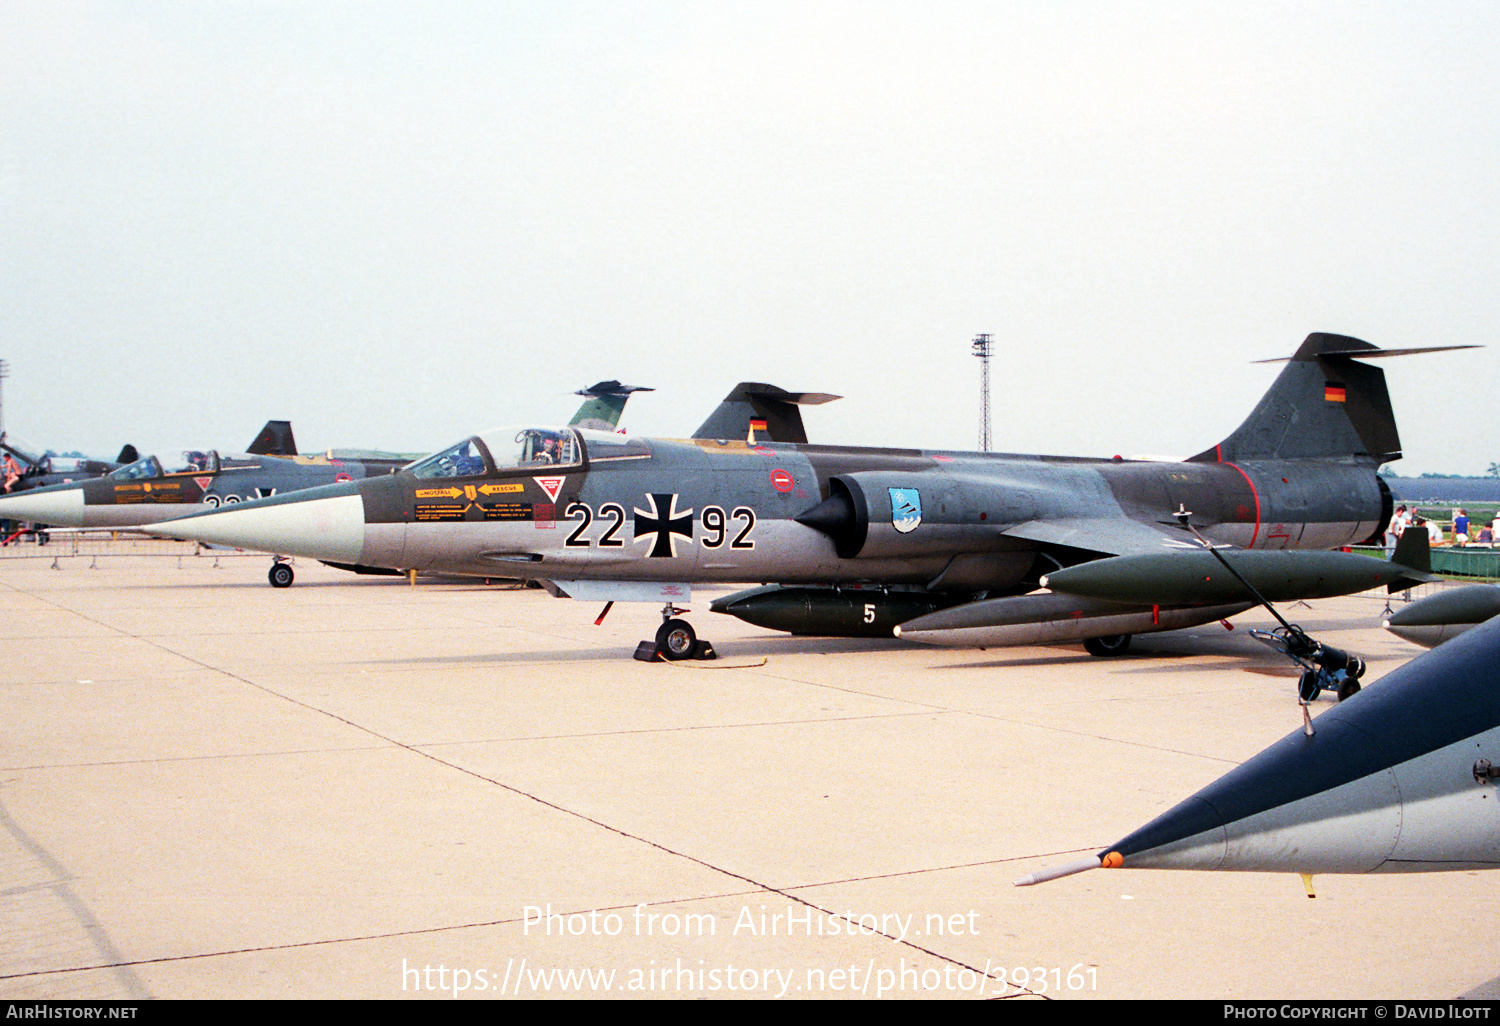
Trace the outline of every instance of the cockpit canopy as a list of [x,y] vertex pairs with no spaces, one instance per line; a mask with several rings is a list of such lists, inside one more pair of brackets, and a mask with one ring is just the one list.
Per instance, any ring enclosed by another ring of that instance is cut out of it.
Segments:
[[217,451],[183,450],[164,458],[149,456],[110,472],[107,476],[121,480],[138,480],[151,479],[171,474],[200,473],[216,473],[221,466]]
[[83,457],[67,457],[48,454],[41,459],[38,466],[42,474],[56,474],[79,473],[87,469],[88,459]]
[[411,472],[421,479],[469,477],[517,470],[546,471],[578,467],[583,464],[586,450],[590,460],[626,457],[640,458],[650,455],[645,444],[626,435],[576,429],[571,427],[553,428],[511,426],[489,430],[409,465]]
[[582,452],[576,431],[570,428],[505,427],[488,431],[418,461],[409,468],[416,477],[425,479],[467,477],[516,469],[546,469],[579,466],[582,462]]

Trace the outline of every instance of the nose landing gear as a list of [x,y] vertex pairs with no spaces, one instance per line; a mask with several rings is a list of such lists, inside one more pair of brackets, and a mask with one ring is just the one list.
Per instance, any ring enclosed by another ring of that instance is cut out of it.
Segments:
[[641,641],[633,657],[642,661],[700,659],[714,659],[718,656],[709,642],[698,639],[692,625],[685,620],[676,617],[687,610],[668,603],[662,611],[663,622],[656,633],[654,641]]

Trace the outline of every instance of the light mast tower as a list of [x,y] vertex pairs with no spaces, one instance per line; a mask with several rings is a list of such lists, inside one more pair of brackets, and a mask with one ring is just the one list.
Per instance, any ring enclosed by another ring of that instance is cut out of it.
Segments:
[[981,379],[981,398],[979,444],[980,451],[989,452],[991,447],[990,376],[991,334],[978,334],[972,341],[971,346],[974,355],[980,359],[982,368]]

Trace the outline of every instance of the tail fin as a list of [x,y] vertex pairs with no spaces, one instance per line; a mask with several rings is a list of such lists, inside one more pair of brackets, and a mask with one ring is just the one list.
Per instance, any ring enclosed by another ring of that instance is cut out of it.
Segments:
[[776,386],[758,382],[740,382],[690,437],[697,439],[744,439],[749,434],[752,420],[762,422],[756,426],[757,436],[771,441],[800,444],[808,441],[798,406],[823,404],[842,397],[823,393],[790,393]]
[[1382,370],[1354,360],[1473,347],[1449,346],[1385,351],[1367,342],[1346,336],[1315,332],[1309,335],[1247,419],[1222,443],[1189,459],[1198,462],[1229,462],[1250,459],[1278,459],[1356,457],[1378,465],[1401,457],[1401,446]]
[[638,391],[650,391],[655,389],[645,387],[624,385],[618,380],[602,381],[575,393],[586,398],[570,422],[573,426],[606,431],[614,431],[630,395]]
[[246,450],[249,455],[274,455],[285,456],[298,455],[290,421],[268,421]]
[[[1431,574],[1432,569],[1429,534],[1425,527],[1408,527],[1399,537],[1390,558],[1391,562],[1425,574]],[[1391,590],[1396,590],[1394,584]]]

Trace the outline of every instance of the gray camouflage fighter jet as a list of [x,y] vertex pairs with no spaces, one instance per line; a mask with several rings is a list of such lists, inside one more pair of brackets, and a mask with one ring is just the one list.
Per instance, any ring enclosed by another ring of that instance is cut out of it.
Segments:
[[[132,527],[191,514],[203,507],[215,508],[335,482],[356,480],[391,473],[423,455],[357,450],[331,450],[316,456],[299,455],[289,421],[268,421],[243,455],[221,455],[215,450],[186,450],[169,457],[151,456],[122,467],[100,468],[107,480],[79,481],[50,488],[31,489],[25,497],[0,498],[0,519],[26,520],[66,527]],[[790,393],[771,385],[746,382],[736,386],[699,430],[729,430],[742,437],[758,428],[769,438],[805,441],[806,435],[796,404],[826,402],[839,397],[815,393]],[[609,380],[574,393],[585,398],[569,425],[613,431],[631,394],[652,389]],[[295,579],[292,567],[278,559],[267,572],[272,585],[285,588]],[[401,573],[396,569],[325,560],[329,565],[358,573]]]
[[259,498],[309,487],[391,473],[411,460],[400,456],[343,458],[333,451],[313,456],[297,455],[289,423],[273,420],[264,427],[245,454],[221,454],[215,450],[182,450],[169,455],[144,457],[94,479],[50,486],[0,498],[0,519],[24,520],[64,527],[130,527]]
[[[107,471],[103,479],[30,490],[25,496],[0,498],[0,519],[26,520],[67,527],[132,527],[191,514],[205,506],[215,508],[330,483],[355,480],[391,473],[423,455],[332,449],[314,456],[299,455],[289,421],[268,421],[242,455],[220,455],[216,450],[184,450],[169,456],[150,456]],[[631,393],[650,390],[609,380],[577,392],[585,398],[572,423],[613,429]],[[289,567],[279,572],[272,567],[273,583],[290,583]]]
[[6,466],[4,494],[15,494],[56,484],[64,484],[100,476],[139,458],[133,445],[125,444],[114,462],[74,456],[62,456],[49,451],[40,451],[27,444],[0,432],[0,454],[14,464],[16,479],[12,482],[10,462]]
[[[758,431],[762,439],[783,442],[805,442],[807,437],[798,406],[825,403],[842,397],[821,393],[791,393],[776,386],[757,382],[742,382],[736,385],[693,435],[693,439],[746,438],[753,445]],[[654,389],[626,385],[611,379],[575,393],[587,397],[569,426],[604,431],[614,430],[630,395],[638,391],[650,391]],[[321,560],[326,565],[360,574],[383,575],[401,575],[403,569]],[[274,566],[271,572],[290,582],[290,566],[279,570]],[[480,575],[488,579],[499,576],[492,570]]]
[[526,424],[483,432],[388,476],[280,496],[149,527],[152,533],[352,564],[549,580],[556,593],[587,600],[661,601],[667,605],[657,645],[668,658],[686,658],[698,651],[694,628],[675,616],[694,583],[769,581],[776,585],[721,598],[711,608],[795,633],[902,636],[949,645],[1001,645],[1082,639],[1096,655],[1122,652],[1133,634],[1207,623],[1244,610],[1254,602],[1178,520],[1182,514],[1269,598],[1328,596],[1411,580],[1410,571],[1382,560],[1326,550],[1378,537],[1390,519],[1393,500],[1375,470],[1401,453],[1382,370],[1357,360],[1428,350],[1382,350],[1356,338],[1310,334],[1246,421],[1224,441],[1182,463],[713,440],[664,440]]

